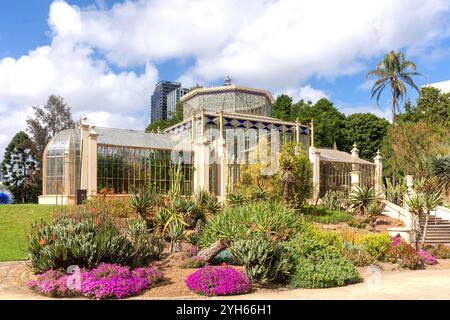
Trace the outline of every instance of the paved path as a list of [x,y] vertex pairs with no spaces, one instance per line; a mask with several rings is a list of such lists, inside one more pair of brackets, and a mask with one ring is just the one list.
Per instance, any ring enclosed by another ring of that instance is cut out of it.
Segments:
[[[350,300],[369,299],[450,299],[450,269],[438,269],[434,270],[407,271],[397,272],[387,272],[363,275],[367,280],[363,283],[343,287],[326,289],[301,289],[289,290],[285,289],[269,290],[265,289],[249,294],[241,296],[225,297],[225,299],[285,299],[314,300],[329,299],[346,299]],[[25,273],[23,263],[17,262],[0,262],[0,300],[9,299],[47,299],[44,297],[33,294],[30,290],[18,285],[18,278]],[[139,299],[138,296],[133,299]]]
[[273,291],[265,290],[258,291],[249,295],[234,297],[234,299],[252,299],[315,300],[341,299],[344,300],[369,300],[373,299],[390,300],[394,300],[403,299],[407,300],[432,299],[450,299],[450,269],[442,269],[440,270],[431,270],[409,271],[382,273],[380,278],[370,277],[363,283],[356,284],[338,288],[320,289],[312,289],[276,290]]

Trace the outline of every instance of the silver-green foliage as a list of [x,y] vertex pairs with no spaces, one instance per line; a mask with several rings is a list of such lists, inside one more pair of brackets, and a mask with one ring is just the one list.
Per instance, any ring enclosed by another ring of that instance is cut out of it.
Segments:
[[330,190],[325,193],[321,200],[321,206],[329,210],[340,211],[346,208],[348,204],[347,198],[347,194],[345,192],[337,190]]
[[218,240],[223,240],[231,243],[232,241],[245,238],[252,233],[265,233],[281,239],[287,239],[295,233],[302,225],[302,220],[294,210],[284,207],[281,203],[267,202],[254,202],[242,206],[228,207],[220,214],[212,217],[205,225],[203,230],[199,238],[199,246],[203,248],[211,245]]
[[27,254],[30,260],[31,269],[35,272],[44,272],[50,269],[66,268],[71,265],[77,265],[81,267],[91,268],[103,262],[134,266],[141,266],[159,257],[162,250],[160,240],[147,234],[141,225],[137,230],[133,225],[127,234],[122,234],[112,220],[105,217],[72,217],[66,216],[56,218],[49,222],[43,221],[33,225],[28,238]]
[[248,239],[242,239],[233,242],[230,248],[231,253],[238,263],[243,264],[245,267],[246,272],[250,279],[255,282],[264,283],[273,281],[282,282],[288,278],[293,268],[292,260],[289,252],[280,242],[274,241],[271,237],[262,234],[252,236]]

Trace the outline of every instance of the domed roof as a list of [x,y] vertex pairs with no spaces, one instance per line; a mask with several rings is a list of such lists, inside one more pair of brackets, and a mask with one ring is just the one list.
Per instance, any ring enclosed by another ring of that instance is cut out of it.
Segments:
[[47,146],[47,156],[62,156],[66,152],[68,152],[74,148],[80,145],[80,135],[79,130],[75,129],[65,129],[55,135],[50,141]]

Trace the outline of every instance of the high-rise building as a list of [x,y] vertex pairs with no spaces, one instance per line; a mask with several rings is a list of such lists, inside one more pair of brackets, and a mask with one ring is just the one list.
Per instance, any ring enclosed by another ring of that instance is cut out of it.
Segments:
[[167,106],[167,98],[168,94],[177,89],[181,87],[181,83],[177,82],[161,81],[156,84],[155,89],[151,97],[151,122],[154,122],[158,120],[166,120],[168,115]]
[[180,98],[189,92],[189,89],[183,88],[182,88],[181,87],[174,90],[167,95],[167,117],[170,118],[175,114],[176,110],[176,105],[179,100],[180,102]]

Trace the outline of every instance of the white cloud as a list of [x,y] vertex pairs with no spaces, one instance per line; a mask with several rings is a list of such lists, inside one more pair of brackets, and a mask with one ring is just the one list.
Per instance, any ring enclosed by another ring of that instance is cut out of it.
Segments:
[[[48,95],[53,93],[62,95],[73,109],[75,115],[88,114],[100,125],[143,127],[145,120],[142,114],[148,108],[151,89],[159,77],[154,65],[169,59],[195,61],[180,77],[187,85],[212,83],[228,74],[239,84],[262,87],[278,92],[289,87],[294,97],[315,100],[328,94],[304,84],[312,77],[332,79],[342,75],[351,75],[366,67],[367,60],[393,49],[405,48],[418,54],[438,45],[442,38],[449,36],[449,2],[445,0],[382,0],[366,1],[352,0],[332,1],[266,0],[215,0],[170,0],[166,1],[148,0],[125,1],[110,7],[100,0],[82,9],[59,0],[51,4],[48,21],[51,39],[49,45],[31,49],[29,53],[21,57],[8,57],[0,60],[0,109],[3,113],[1,118],[0,151],[16,131],[24,128],[26,115],[32,105],[44,103]],[[141,75],[128,70],[133,66],[145,67]]]
[[347,105],[341,106],[340,104],[340,111],[344,113],[346,115],[348,115],[356,113],[371,113],[379,117],[384,118],[390,122],[392,121],[392,113],[390,109],[389,108],[381,109],[381,108],[369,105]]
[[295,103],[303,99],[305,101],[310,101],[313,103],[315,103],[322,98],[326,98],[329,99],[329,97],[324,91],[317,89],[313,88],[309,85],[306,85],[298,89],[294,88],[288,88],[281,91],[280,93],[284,93],[292,97],[294,102]]

